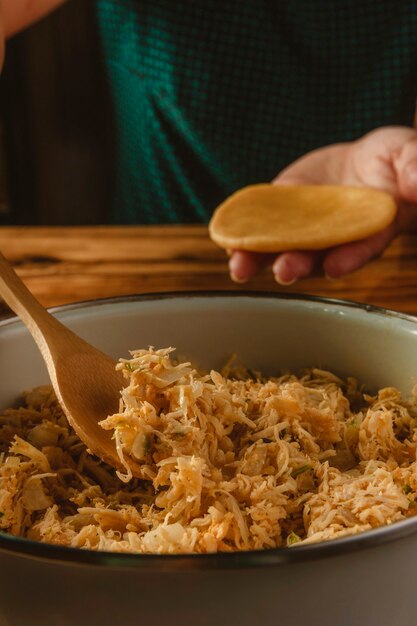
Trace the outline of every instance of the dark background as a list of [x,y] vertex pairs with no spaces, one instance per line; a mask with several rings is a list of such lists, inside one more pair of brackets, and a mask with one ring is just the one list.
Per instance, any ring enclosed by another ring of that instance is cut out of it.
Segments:
[[113,136],[111,102],[100,50],[100,40],[94,13],[94,3],[89,0],[73,0],[62,8],[7,42],[5,67],[0,82],[0,110],[1,120],[0,151],[0,224],[83,224],[106,223],[112,198],[113,160]]

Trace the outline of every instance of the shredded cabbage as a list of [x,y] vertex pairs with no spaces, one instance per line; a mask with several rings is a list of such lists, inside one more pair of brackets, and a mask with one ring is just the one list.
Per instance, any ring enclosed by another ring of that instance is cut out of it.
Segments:
[[[5,410],[0,417],[0,529],[9,533],[51,543],[87,549],[143,553],[201,553],[274,548],[323,541],[392,523],[417,513],[417,410],[416,393],[407,401],[393,388],[382,389],[375,397],[363,394],[355,380],[342,381],[330,372],[313,369],[298,376],[288,375],[268,379],[228,363],[223,372],[198,373],[189,363],[174,363],[171,349],[151,349],[134,351],[129,359],[121,359],[117,367],[125,373],[127,385],[122,391],[120,411],[100,423],[113,433],[126,474],[119,473],[90,454],[69,425],[50,387],[41,387],[25,394],[22,408]],[[128,461],[130,455],[140,467],[140,477],[131,477]]]

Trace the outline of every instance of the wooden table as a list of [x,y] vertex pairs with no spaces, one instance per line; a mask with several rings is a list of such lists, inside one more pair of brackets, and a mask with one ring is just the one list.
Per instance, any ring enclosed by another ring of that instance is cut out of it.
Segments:
[[[32,291],[46,307],[82,300],[138,293],[185,290],[264,290],[279,292],[285,289],[275,283],[269,270],[244,285],[236,285],[229,279],[226,254],[210,241],[205,226],[119,227],[98,226],[92,227],[0,227],[0,248]],[[397,239],[381,258],[369,264],[361,270],[342,280],[330,281],[318,276],[301,281],[285,290],[339,298],[345,298],[386,307],[405,312],[417,314],[417,231]]]

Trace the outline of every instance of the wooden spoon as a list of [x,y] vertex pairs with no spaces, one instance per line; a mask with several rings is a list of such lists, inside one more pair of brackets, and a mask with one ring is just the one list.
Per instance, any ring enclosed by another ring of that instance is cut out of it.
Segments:
[[[116,362],[108,356],[90,345],[57,320],[37,301],[14,271],[4,256],[0,252],[0,294],[12,310],[18,315],[33,337],[42,355],[58,400],[69,422],[89,450],[104,461],[125,473],[127,469],[122,465],[117,453],[115,443],[110,433],[99,426],[98,422],[119,410],[120,392],[124,385],[122,373],[115,370]],[[140,475],[139,467],[133,460],[126,458],[134,475]]]

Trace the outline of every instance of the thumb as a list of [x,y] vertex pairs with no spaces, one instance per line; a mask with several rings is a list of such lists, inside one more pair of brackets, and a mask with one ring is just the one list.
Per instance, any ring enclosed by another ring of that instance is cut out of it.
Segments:
[[398,189],[401,200],[405,201],[406,203],[417,204],[417,132],[415,135],[405,142],[403,146],[399,149],[393,159],[393,164],[397,177]]

